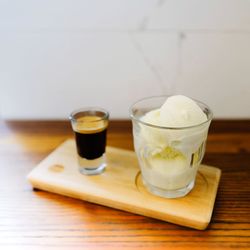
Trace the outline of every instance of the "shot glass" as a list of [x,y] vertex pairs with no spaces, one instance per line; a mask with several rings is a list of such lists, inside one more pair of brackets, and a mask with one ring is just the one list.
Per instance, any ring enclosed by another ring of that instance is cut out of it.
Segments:
[[188,194],[193,188],[195,184],[196,174],[204,155],[207,136],[209,127],[212,117],[212,113],[208,106],[198,101],[195,101],[207,116],[207,121],[198,125],[187,127],[166,127],[153,125],[145,122],[141,119],[147,112],[161,107],[166,100],[168,96],[157,96],[143,99],[135,103],[130,109],[130,116],[132,120],[134,145],[141,170],[143,182],[148,191],[161,197],[172,198],[182,197]]
[[108,124],[109,114],[107,111],[101,108],[90,107],[88,108],[83,108],[72,112],[69,118],[71,122],[72,128],[75,134],[75,138],[78,157],[79,169],[80,173],[87,175],[95,175],[99,174],[103,172],[106,166],[105,152],[106,144],[106,137]]

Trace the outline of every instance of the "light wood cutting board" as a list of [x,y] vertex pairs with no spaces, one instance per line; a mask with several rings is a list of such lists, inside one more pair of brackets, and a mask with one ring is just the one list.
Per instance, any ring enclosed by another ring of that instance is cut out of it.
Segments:
[[108,165],[104,173],[94,176],[86,176],[79,173],[77,159],[75,144],[74,140],[71,139],[66,141],[54,151],[28,174],[28,179],[35,188],[103,205],[158,219],[201,230],[205,229],[210,222],[221,172],[218,168],[202,165],[198,172],[194,189],[186,197],[175,199],[169,199],[158,197],[149,193],[144,187],[135,152],[111,147],[107,147],[106,153]]

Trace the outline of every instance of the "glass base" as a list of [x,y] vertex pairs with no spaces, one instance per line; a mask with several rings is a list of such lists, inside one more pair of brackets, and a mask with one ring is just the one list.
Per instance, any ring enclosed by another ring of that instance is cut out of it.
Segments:
[[83,157],[78,156],[79,167],[79,171],[81,174],[88,175],[97,175],[102,173],[103,172],[104,172],[106,166],[106,162],[105,155],[103,155],[97,159],[89,160],[85,158],[81,158]]
[[180,189],[172,190],[167,190],[163,189],[153,186],[147,182],[143,179],[143,182],[148,191],[153,194],[164,198],[177,198],[182,197],[186,195],[193,189],[195,182],[194,180],[191,182],[185,187]]

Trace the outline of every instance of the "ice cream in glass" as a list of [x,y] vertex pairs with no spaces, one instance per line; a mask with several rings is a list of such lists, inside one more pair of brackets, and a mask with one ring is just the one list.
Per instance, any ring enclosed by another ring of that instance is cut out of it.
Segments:
[[212,117],[212,113],[208,106],[200,102],[182,95],[177,95],[173,96],[160,96],[145,98],[135,103],[130,110],[130,114],[133,125],[134,146],[139,162],[144,184],[151,193],[164,197],[171,198],[175,198],[184,196],[190,192],[194,186],[196,174],[205,152],[205,146],[209,127]]

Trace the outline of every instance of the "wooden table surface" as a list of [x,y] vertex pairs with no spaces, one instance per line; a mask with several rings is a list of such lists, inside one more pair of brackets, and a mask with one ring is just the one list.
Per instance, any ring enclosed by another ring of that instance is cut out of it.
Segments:
[[[67,138],[73,137],[69,123],[65,121],[19,121],[5,122],[1,121],[0,126],[0,224],[0,249],[129,249],[228,249],[232,248],[243,249],[250,249],[250,121],[213,121],[207,143],[207,150],[203,163],[219,167],[222,171],[222,176],[210,225],[204,232],[125,212],[41,191],[33,191],[31,185],[26,181],[26,176],[31,169]],[[108,135],[108,145],[128,149],[133,149],[131,126],[129,121],[113,121],[110,125]]]

